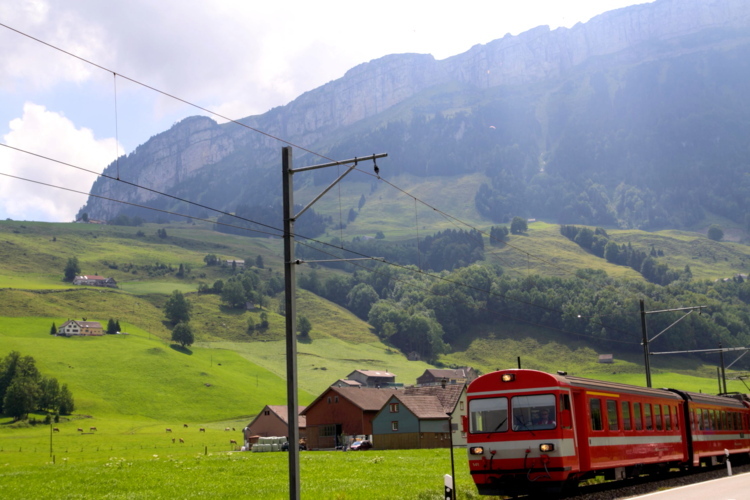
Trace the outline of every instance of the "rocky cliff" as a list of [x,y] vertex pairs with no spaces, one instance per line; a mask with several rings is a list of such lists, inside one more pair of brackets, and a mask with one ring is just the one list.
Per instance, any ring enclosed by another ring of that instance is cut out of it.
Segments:
[[[735,31],[746,38],[750,24],[750,3],[745,0],[658,0],[650,4],[639,5],[608,12],[571,28],[550,29],[544,25],[517,36],[507,36],[484,45],[475,46],[465,53],[439,61],[428,55],[411,54],[391,55],[354,67],[341,78],[302,95],[287,105],[241,121],[247,125],[305,147],[319,145],[334,133],[368,118],[379,115],[430,88],[451,83],[477,89],[502,89],[561,79],[585,65],[604,59],[624,63],[672,56],[685,49],[685,44],[673,42],[711,31]],[[278,165],[280,143],[272,138],[232,124],[218,125],[207,117],[191,117],[152,138],[118,162],[121,179],[155,190],[183,195],[192,200],[202,199],[224,210],[233,210],[239,199],[248,200],[248,192],[238,187],[238,180],[258,182]],[[167,209],[175,204],[149,191],[100,178],[91,190],[94,195]],[[80,213],[87,212],[91,218],[109,220],[119,213],[133,211],[117,202],[91,197]],[[267,203],[278,180],[275,176],[261,191]],[[105,172],[112,177],[117,175],[114,163]]]

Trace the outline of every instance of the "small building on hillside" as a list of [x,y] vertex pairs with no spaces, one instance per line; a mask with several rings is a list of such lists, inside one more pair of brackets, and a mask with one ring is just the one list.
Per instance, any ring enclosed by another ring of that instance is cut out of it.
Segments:
[[346,387],[329,387],[300,413],[306,417],[307,437],[307,446],[309,450],[320,449],[332,449],[348,444],[350,437],[363,435],[368,436],[372,434],[372,420],[388,399],[399,391],[392,388]]
[[56,335],[69,337],[74,336],[101,336],[104,334],[104,330],[102,326],[99,322],[91,321],[84,321],[68,320],[59,327]]
[[598,363],[609,364],[615,363],[614,362],[613,354],[603,354],[598,356]]
[[[288,405],[266,405],[263,409],[243,430],[244,438],[246,449],[250,449],[250,446],[256,442],[258,437],[288,436]],[[307,407],[303,406],[298,406],[298,422],[300,439],[306,438],[306,417],[299,414]]]
[[416,381],[418,385],[422,386],[448,384],[468,384],[478,376],[476,370],[470,367],[463,367],[455,369],[427,369]]
[[330,386],[333,387],[361,387],[363,384],[355,380],[343,379],[339,379]]
[[348,375],[346,380],[359,382],[362,386],[375,388],[386,387],[395,385],[395,375],[387,371],[367,370],[356,370]]
[[73,285],[95,286],[117,288],[117,282],[112,278],[106,278],[101,276],[95,275],[83,275],[81,276],[76,276],[73,281]]

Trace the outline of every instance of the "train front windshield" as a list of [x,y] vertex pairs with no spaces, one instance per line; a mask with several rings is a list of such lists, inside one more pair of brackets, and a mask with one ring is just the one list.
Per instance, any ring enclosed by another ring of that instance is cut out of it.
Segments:
[[[552,393],[542,395],[516,396],[511,398],[509,407],[509,402],[507,398],[489,398],[472,400],[469,405],[471,429],[471,433],[498,432],[506,432],[510,426],[512,430],[517,432],[552,429],[556,428],[556,398]],[[509,422],[509,411],[512,416],[512,422]]]

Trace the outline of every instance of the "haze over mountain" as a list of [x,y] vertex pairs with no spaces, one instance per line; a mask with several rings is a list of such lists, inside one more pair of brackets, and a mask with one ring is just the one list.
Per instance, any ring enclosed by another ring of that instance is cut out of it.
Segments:
[[[275,207],[281,197],[280,144],[272,135],[337,160],[380,151],[390,155],[380,166],[387,179],[403,173],[426,178],[472,176],[476,211],[489,222],[504,222],[516,215],[544,218],[554,222],[642,228],[691,227],[702,223],[707,215],[719,215],[743,225],[750,208],[748,169],[750,99],[746,83],[750,78],[750,4],[742,0],[661,0],[603,14],[570,29],[539,27],[517,36],[507,36],[442,61],[423,54],[394,54],[352,68],[344,76],[264,114],[243,119],[242,123],[267,135],[230,123],[219,125],[208,117],[196,116],[181,121],[106,168],[105,173],[130,182],[231,212],[258,213],[258,207]],[[209,215],[205,211],[102,177],[91,188],[94,195],[195,215]],[[165,215],[91,196],[80,212],[93,219],[111,220],[121,214],[155,220]],[[296,166],[321,162],[320,158],[296,150]],[[325,183],[336,172],[320,172],[313,182]],[[281,211],[270,211],[276,225],[281,226]]]

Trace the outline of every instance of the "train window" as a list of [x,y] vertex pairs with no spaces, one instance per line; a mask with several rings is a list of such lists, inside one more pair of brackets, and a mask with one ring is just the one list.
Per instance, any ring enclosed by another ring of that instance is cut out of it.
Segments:
[[607,410],[608,428],[610,431],[614,431],[619,430],[617,411],[617,402],[613,400],[607,400]]
[[702,410],[703,422],[703,427],[701,427],[705,430],[711,430],[712,428],[711,422],[709,418],[709,410],[705,409]]
[[505,432],[508,428],[508,402],[507,398],[488,398],[486,399],[476,399],[469,402],[470,424],[470,432],[474,433],[495,432]]
[[679,421],[678,408],[675,406],[672,407],[673,422],[674,428],[675,430],[679,430],[680,426],[679,425]]
[[712,431],[713,430],[718,430],[718,426],[716,412],[715,410],[709,410],[709,418]]
[[645,404],[643,405],[644,407],[645,430],[653,430],[653,425],[651,409],[651,404]]
[[603,430],[602,423],[601,407],[601,403],[600,399],[591,399],[589,403],[590,405],[590,409],[591,429],[595,431]]
[[621,401],[621,410],[623,425],[623,429],[627,431],[633,430],[632,429],[630,414],[630,403],[626,401]]
[[641,403],[633,403],[633,410],[635,426],[635,430],[642,430],[643,428],[641,409]]
[[554,429],[556,425],[555,417],[556,413],[555,396],[551,394],[546,395],[516,396],[511,399],[511,403],[513,418],[513,422],[512,427],[514,431],[521,431],[543,429]]
[[662,426],[661,408],[659,404],[654,404],[653,407],[655,425],[655,429],[661,431],[663,427]]
[[672,430],[672,418],[670,414],[671,407],[667,405],[663,405],[664,428],[665,430],[670,431]]

